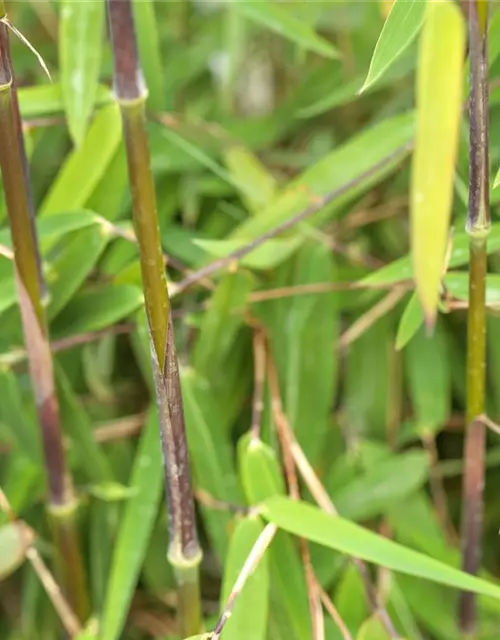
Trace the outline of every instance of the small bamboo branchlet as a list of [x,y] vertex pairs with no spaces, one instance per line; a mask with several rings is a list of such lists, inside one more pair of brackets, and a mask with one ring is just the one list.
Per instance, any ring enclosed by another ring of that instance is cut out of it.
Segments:
[[[77,517],[77,504],[67,466],[54,381],[53,364],[43,297],[44,290],[29,179],[29,174],[21,127],[21,122],[11,63],[8,26],[1,20],[0,25],[0,167],[2,172],[4,191],[14,250],[14,266],[24,337],[29,360],[30,373],[40,427],[46,470],[48,478],[48,503],[47,508],[57,559],[58,576],[69,602],[75,613],[82,622],[88,617],[90,610],[86,579],[78,536]],[[5,7],[0,0],[0,19],[5,18]]]
[[[483,500],[485,465],[485,424],[481,417],[485,409],[486,359],[486,321],[485,296],[487,265],[487,237],[491,226],[489,204],[489,106],[488,83],[487,0],[468,0],[470,82],[470,96],[469,107],[470,129],[469,207],[466,227],[470,241],[469,296],[467,342],[467,402],[466,429],[464,453],[465,467],[463,485],[462,545],[462,569],[471,574],[477,574],[481,561],[481,540],[483,516]],[[464,637],[475,637],[477,613],[476,596],[471,593],[463,592],[460,597],[459,614],[460,629]]]
[[159,416],[170,527],[170,538],[168,556],[177,580],[178,610],[178,624],[181,637],[188,637],[199,633],[202,625],[199,580],[201,553],[196,530],[194,500],[191,483],[180,382],[160,236],[154,182],[151,170],[146,124],[146,106],[147,92],[139,60],[131,0],[107,0],[110,28],[114,58],[114,82],[116,97],[121,111],[132,197],[133,216],[138,240],[146,310]]

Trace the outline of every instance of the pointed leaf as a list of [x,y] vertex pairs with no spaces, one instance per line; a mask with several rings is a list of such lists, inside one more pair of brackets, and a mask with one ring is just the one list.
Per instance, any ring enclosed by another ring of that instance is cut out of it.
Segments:
[[463,74],[466,33],[463,16],[458,6],[450,0],[440,1],[432,0],[426,3],[425,23],[421,37],[417,78],[417,127],[412,169],[411,196],[411,233],[412,253],[417,290],[428,323],[433,324],[436,315],[451,213],[456,156],[459,138],[459,125],[462,112],[462,102]]
[[401,350],[408,344],[424,322],[424,317],[421,305],[417,296],[414,292],[410,298],[400,320],[396,337],[396,350]]
[[62,88],[66,114],[71,135],[76,145],[80,144],[84,137],[89,119],[94,106],[101,63],[102,46],[104,34],[104,0],[88,0],[77,2],[70,0],[63,0],[60,10],[59,33],[59,56]]
[[[136,494],[129,499],[124,509],[116,540],[103,614],[101,640],[118,640],[121,636],[132,598],[134,593],[160,501],[163,476],[161,451],[159,438],[157,409],[153,405],[149,411],[147,422],[140,441],[131,475],[130,487],[136,489]],[[167,559],[165,553],[165,564]]]
[[261,508],[261,513],[265,519],[275,524],[282,529],[322,545],[405,574],[415,576],[449,586],[500,599],[500,586],[472,576],[423,554],[416,552],[340,517],[331,515],[305,502],[300,502],[277,496],[266,501]]
[[374,51],[367,76],[360,93],[365,91],[380,79],[389,68],[412,43],[420,31],[424,20],[426,0],[395,0],[385,22]]
[[22,523],[14,522],[0,526],[0,581],[6,578],[15,571],[23,563],[26,549],[32,540],[32,535],[27,527]]
[[316,34],[310,26],[289,12],[286,8],[271,0],[262,0],[258,2],[251,0],[240,0],[234,3],[234,8],[242,12],[247,18],[268,29],[294,42],[303,48],[327,57],[334,58],[338,56],[335,47],[328,41]]

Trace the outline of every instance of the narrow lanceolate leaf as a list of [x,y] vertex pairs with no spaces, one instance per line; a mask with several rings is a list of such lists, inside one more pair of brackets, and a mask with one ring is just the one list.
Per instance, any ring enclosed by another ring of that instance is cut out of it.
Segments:
[[411,192],[411,239],[414,274],[417,290],[428,324],[432,326],[436,314],[448,236],[453,194],[453,183],[459,136],[459,126],[462,108],[463,66],[465,43],[465,25],[460,9],[450,0],[443,1],[431,0],[427,5],[424,28],[420,45],[417,78],[417,125],[415,149],[413,158]]
[[495,177],[493,187],[494,189],[500,186],[500,169],[499,169]]
[[500,599],[500,586],[467,574],[433,558],[403,546],[338,516],[333,516],[311,505],[277,496],[267,500],[262,506],[261,511],[266,520],[291,533],[330,548],[388,568],[401,573],[418,577],[455,588],[462,589]]
[[83,141],[89,118],[93,109],[97,93],[98,79],[101,63],[102,45],[104,33],[104,0],[88,0],[84,2],[75,2],[71,0],[63,0],[60,13],[59,30],[59,54],[62,90],[65,109],[69,130],[74,142],[78,145]]
[[103,615],[101,640],[117,640],[121,635],[146,551],[149,537],[151,533],[160,502],[162,483],[162,467],[161,452],[157,434],[157,413],[153,406],[149,412],[147,423],[135,458],[130,485],[137,493],[127,502],[120,525],[115,546]]
[[379,80],[390,67],[408,48],[418,34],[423,24],[426,0],[396,0],[392,6],[376,45],[366,79],[359,93],[363,92]]
[[257,2],[253,0],[240,0],[234,3],[234,8],[242,11],[249,19],[266,28],[279,34],[306,49],[327,57],[334,58],[338,55],[334,46],[315,32],[311,27],[289,12],[286,8],[282,8],[278,3],[268,0]]
[[[243,638],[250,640],[265,640],[266,636],[269,605],[269,580],[268,557],[265,553],[237,597],[232,614],[225,625],[224,634],[225,640],[239,640]],[[248,556],[263,529],[262,520],[255,516],[250,516],[238,522],[232,536],[227,561],[225,567],[221,603],[222,611],[225,606],[240,572],[243,567]]]

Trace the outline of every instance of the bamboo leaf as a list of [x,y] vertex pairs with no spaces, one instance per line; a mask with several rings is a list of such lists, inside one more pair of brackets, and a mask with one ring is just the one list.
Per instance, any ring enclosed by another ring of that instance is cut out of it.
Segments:
[[[220,432],[217,407],[210,393],[210,387],[193,370],[184,368],[180,371],[187,437],[196,487],[205,491],[216,498],[231,503],[238,503],[240,496],[229,442],[226,435]],[[233,517],[228,513],[214,512],[210,509],[203,509],[204,518],[213,545],[221,559],[225,558],[227,552],[229,527]]]
[[411,242],[417,292],[421,301],[427,323],[433,325],[436,314],[451,213],[455,164],[459,138],[459,126],[462,110],[463,67],[466,34],[463,16],[458,6],[450,0],[441,2],[433,0],[426,3],[425,25],[421,37],[417,75],[417,115],[415,151],[413,156],[411,190]]
[[365,82],[359,92],[363,92],[378,81],[411,44],[420,32],[424,19],[426,0],[395,0],[388,15],[376,45]]
[[428,337],[423,328],[418,331],[405,350],[404,363],[409,386],[409,390],[419,433],[433,432],[444,425],[448,418],[451,410],[451,374],[447,338],[442,325],[438,323],[432,337]]
[[[331,218],[333,214],[340,211],[342,206],[387,176],[407,154],[405,147],[412,139],[414,131],[414,114],[403,114],[381,122],[353,137],[317,162],[289,183],[285,190],[258,216],[253,216],[238,226],[230,237],[236,239],[253,239],[268,231],[318,202],[323,198],[339,189],[345,189],[345,192],[328,205],[318,214],[309,218],[310,224],[317,224]],[[353,184],[358,178],[360,184]]]
[[110,239],[109,231],[103,227],[87,229],[73,235],[71,239],[64,247],[50,267],[47,278],[51,298],[48,308],[48,318],[52,321],[67,304],[85,280],[99,259]]
[[[300,558],[289,536],[283,532],[278,532],[270,549],[271,592],[276,594],[276,598],[282,606],[285,618],[292,631],[293,636],[302,640],[309,640],[310,630],[308,620],[306,586]],[[283,476],[275,453],[270,447],[250,434],[245,434],[238,443],[238,455],[241,480],[248,501],[252,504],[256,504],[272,496],[285,495],[285,486]],[[294,588],[290,590],[290,583]]]
[[322,37],[318,36],[312,28],[284,8],[269,0],[264,0],[257,2],[250,0],[240,0],[234,4],[234,8],[240,11],[250,20],[294,42],[303,48],[330,58],[336,58],[338,54],[334,46]]
[[495,177],[493,187],[494,189],[500,186],[500,169],[499,169]]
[[220,282],[209,303],[209,308],[204,317],[193,354],[193,362],[195,370],[208,378],[214,375],[230,354],[239,330],[244,321],[244,313],[247,303],[247,298],[254,285],[253,279],[248,273],[242,272],[228,273]]
[[396,337],[396,350],[402,350],[412,339],[424,322],[423,311],[417,296],[414,292],[410,298],[400,320]]
[[267,500],[261,507],[261,513],[266,520],[289,532],[330,548],[388,568],[398,572],[423,578],[434,582],[500,599],[500,586],[467,574],[421,553],[412,550],[340,517],[330,515],[311,505],[277,496]]
[[53,333],[61,336],[101,330],[122,320],[138,309],[144,302],[143,294],[140,288],[132,285],[119,285],[109,284],[98,288],[85,291],[75,296],[67,305],[54,324]]
[[163,476],[160,444],[158,434],[158,420],[156,407],[151,406],[145,428],[135,458],[129,486],[136,489],[136,494],[129,499],[124,509],[115,543],[111,569],[103,612],[101,640],[118,640],[121,636],[141,568],[160,502]]
[[55,362],[55,374],[61,419],[64,428],[70,437],[77,459],[78,465],[83,471],[89,481],[98,483],[113,481],[113,476],[109,462],[103,451],[98,445],[93,435],[92,423],[88,414],[73,390],[64,369]]
[[60,10],[59,31],[59,56],[62,88],[66,114],[71,135],[76,145],[80,145],[85,135],[88,122],[94,106],[101,63],[104,20],[104,2],[100,0],[88,0],[81,2],[73,2],[73,0],[63,0]]
[[[445,285],[449,293],[454,297],[460,300],[467,301],[469,298],[469,278],[467,273],[457,273],[448,273],[444,280]],[[489,306],[495,306],[500,304],[500,276],[495,274],[491,274],[486,277],[486,304]]]
[[[241,260],[241,264],[257,270],[265,270],[274,268],[289,258],[298,247],[301,242],[301,238],[296,237],[269,240],[246,255]],[[248,243],[244,240],[208,240],[194,239],[194,244],[200,247],[212,255],[217,258],[222,258],[232,253]]]
[[[53,83],[19,88],[18,91],[19,104],[22,117],[26,119],[48,116],[58,114],[64,112],[63,93],[61,84]],[[112,91],[109,87],[102,85],[98,85],[96,91],[94,106],[98,107],[105,106],[113,101],[113,96]]]
[[47,215],[56,214],[66,211],[84,208],[88,199],[104,175],[118,148],[121,140],[121,122],[119,109],[116,103],[102,108],[93,121],[81,145],[70,153],[44,199],[40,209],[40,215]]
[[[269,583],[268,554],[266,553],[262,558],[239,594],[230,618],[227,622],[224,631],[224,637],[228,640],[240,640],[244,638],[250,640],[265,640],[266,636],[269,601],[268,595]],[[262,520],[256,516],[248,516],[238,522],[231,538],[229,550],[225,566],[222,589],[221,606],[223,610],[238,576],[253,546],[263,529]]]
[[244,147],[235,145],[229,147],[224,155],[225,163],[233,179],[233,183],[237,185],[243,185],[240,189],[240,194],[249,211],[255,214],[259,214],[265,206],[269,205],[277,194],[277,183],[273,175],[267,170],[256,156],[251,151]]
[[334,502],[339,512],[343,517],[356,520],[365,520],[386,512],[391,505],[407,498],[421,487],[427,479],[428,471],[428,458],[424,452],[414,451],[412,452],[402,453],[368,469],[366,473],[350,482],[334,496]]
[[155,14],[155,2],[151,0],[134,0],[133,4],[134,20],[136,27],[141,65],[144,71],[145,79],[148,90],[148,105],[152,111],[159,111],[166,108],[166,98],[165,75],[163,69],[163,63],[160,45],[159,23]]
[[[413,276],[413,269],[410,255],[401,258],[383,267],[367,276],[360,281],[365,286],[373,286],[385,284],[391,284],[407,280],[411,280]],[[469,259],[469,235],[464,231],[453,233],[452,240],[452,249],[449,264],[449,268],[454,268],[467,264]],[[488,237],[487,251],[489,255],[500,250],[500,223],[492,224],[490,233]]]

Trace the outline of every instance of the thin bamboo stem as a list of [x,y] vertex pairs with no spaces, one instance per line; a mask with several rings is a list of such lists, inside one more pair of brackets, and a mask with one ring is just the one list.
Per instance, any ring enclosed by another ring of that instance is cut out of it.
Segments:
[[[489,115],[487,40],[487,5],[485,0],[470,0],[468,4],[469,35],[470,85],[469,115],[470,119],[470,152],[469,207],[466,227],[470,238],[469,294],[467,345],[467,407],[464,458],[462,531],[462,569],[475,576],[481,564],[482,546],[483,498],[485,470],[485,426],[482,417],[485,407],[486,359],[486,324],[485,295],[487,264],[487,237],[490,229],[489,190]],[[476,595],[465,592],[460,595],[459,610],[459,625],[464,638],[476,637],[477,611]]]
[[[78,537],[76,517],[77,507],[66,462],[59,412],[54,383],[53,366],[43,299],[44,288],[40,266],[40,258],[34,221],[34,211],[29,182],[29,174],[11,63],[8,27],[4,22],[0,22],[0,167],[2,172],[5,197],[14,250],[14,268],[24,335],[42,440],[49,491],[47,508],[57,554],[57,563],[62,584],[72,608],[82,622],[86,619],[90,611],[86,580]],[[4,4],[0,1],[0,19],[5,16]]]
[[[14,248],[14,268],[25,341],[38,418],[40,425],[49,492],[47,509],[54,542],[57,552],[57,564],[61,581],[70,603],[80,620],[84,621],[90,612],[85,573],[81,554],[76,521],[77,507],[67,467],[58,406],[54,385],[53,368],[47,325],[43,303],[43,284],[34,218],[34,211],[29,181],[29,173],[21,127],[21,122],[11,63],[8,27],[0,21],[0,165],[2,172],[6,205]],[[0,0],[0,17],[4,17],[4,6]]]
[[196,530],[194,500],[191,482],[180,380],[171,319],[170,306],[157,212],[156,195],[151,167],[146,122],[146,106],[147,92],[139,60],[131,0],[108,0],[107,4],[114,57],[114,75],[116,99],[120,107],[132,195],[133,218],[138,242],[154,377],[159,414],[170,530],[168,558],[173,568],[177,584],[179,634],[183,637],[199,634],[202,626],[199,575],[201,553]]

